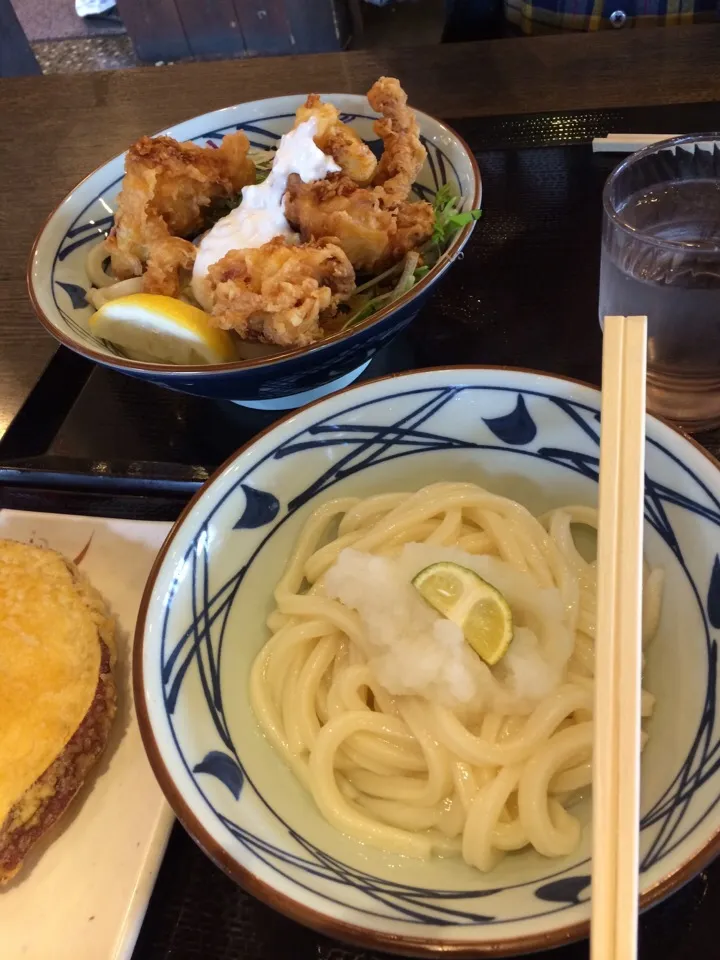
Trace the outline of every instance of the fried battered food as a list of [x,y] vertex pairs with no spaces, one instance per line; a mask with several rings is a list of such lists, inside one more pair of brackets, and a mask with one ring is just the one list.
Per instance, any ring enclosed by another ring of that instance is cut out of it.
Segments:
[[382,137],[385,149],[370,187],[360,187],[345,174],[332,174],[324,180],[305,183],[296,175],[289,176],[284,212],[292,226],[299,230],[304,241],[333,236],[347,255],[356,270],[369,273],[381,271],[402,259],[408,251],[422,244],[432,233],[434,215],[431,205],[422,201],[409,202],[408,197],[426,156],[414,114],[407,106],[407,98],[397,79],[382,77],[371,88],[367,97],[374,109],[384,115],[374,123],[376,132]]
[[354,270],[343,250],[330,238],[299,245],[288,244],[284,238],[277,237],[260,247],[230,252],[210,268],[208,274],[212,318],[219,327],[234,330],[244,339],[296,348],[310,345],[323,337],[321,321],[335,314],[338,303],[349,296],[355,285]]
[[50,829],[67,808],[105,748],[116,709],[116,692],[111,668],[115,657],[114,624],[101,597],[72,563],[53,550],[0,539],[0,731],[0,886],[14,877],[31,847]]
[[386,204],[394,200],[400,202],[406,200],[425,161],[426,151],[420,139],[419,129],[414,111],[407,106],[407,96],[396,78],[380,77],[368,92],[367,97],[372,108],[383,116],[374,123],[375,132],[383,140],[384,150],[372,182],[374,186],[383,186]]
[[143,137],[129,149],[125,162],[125,175],[119,197],[114,227],[105,245],[111,257],[112,271],[119,280],[142,275],[145,268],[144,287],[146,292],[178,296],[182,281],[192,268],[196,251],[188,238],[203,230],[211,204],[234,196],[246,185],[255,181],[255,167],[248,155],[249,142],[242,130],[225,136],[218,148],[200,147],[192,143],[180,143],[169,137]]
[[316,94],[309,94],[304,105],[297,109],[295,127],[312,118],[316,120],[317,132],[314,138],[315,144],[326,154],[332,157],[341,168],[342,172],[360,185],[370,184],[377,167],[377,161],[372,151],[354,130],[340,120],[339,112],[333,104],[325,102]]
[[149,257],[143,279],[143,292],[179,297],[183,286],[190,277],[197,250],[190,241],[174,237],[163,237],[157,240],[150,239],[148,243]]
[[424,202],[403,202],[397,207],[395,220],[396,231],[391,238],[390,258],[391,262],[396,262],[403,258],[407,252],[417,249],[430,239],[433,231],[435,220],[435,213],[431,204]]
[[428,239],[432,233],[434,218],[432,206],[424,202],[404,202],[387,206],[381,187],[376,189],[359,188],[350,178],[339,175],[330,175],[327,179],[306,184],[296,175],[290,175],[285,202],[285,213],[290,223],[299,230],[304,241],[332,235],[343,250],[356,270],[365,273],[379,272],[402,259],[408,251],[416,248]]

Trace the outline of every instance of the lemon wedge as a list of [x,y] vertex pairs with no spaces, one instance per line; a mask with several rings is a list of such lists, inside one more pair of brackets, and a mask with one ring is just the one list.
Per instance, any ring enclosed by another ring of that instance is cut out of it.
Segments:
[[468,644],[489,665],[495,665],[506,652],[513,636],[512,612],[504,596],[494,587],[471,570],[451,562],[439,562],[422,569],[411,582],[425,600],[435,609],[460,627]]
[[120,347],[133,359],[144,361],[186,365],[223,363],[238,359],[233,339],[227,332],[211,326],[208,314],[183,301],[167,296],[141,293],[116,298],[105,303],[89,320],[90,333]]

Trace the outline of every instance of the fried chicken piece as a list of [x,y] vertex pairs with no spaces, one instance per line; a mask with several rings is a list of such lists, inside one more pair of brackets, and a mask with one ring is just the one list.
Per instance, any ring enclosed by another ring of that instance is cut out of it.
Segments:
[[374,186],[383,186],[386,201],[393,200],[401,201],[406,200],[425,161],[426,151],[420,139],[418,124],[413,110],[407,107],[407,96],[396,78],[380,77],[368,92],[367,97],[372,108],[383,116],[374,123],[375,132],[383,140],[384,150],[372,182]]
[[285,201],[285,216],[306,242],[332,235],[347,255],[356,270],[363,272],[378,272],[403,258],[406,253],[428,240],[432,232],[434,214],[430,204],[423,202],[408,202],[407,198],[426,156],[414,114],[407,106],[407,98],[398,81],[392,78],[381,77],[367,94],[371,105],[383,115],[374,126],[383,140],[385,149],[370,187],[359,187],[348,175],[332,174],[324,180],[305,183],[296,175],[290,175]]
[[290,175],[285,201],[285,214],[290,223],[299,230],[304,241],[332,236],[343,250],[356,270],[365,273],[379,272],[402,259],[408,251],[417,247],[430,237],[433,228],[434,214],[431,204],[423,202],[404,202],[387,207],[381,188],[374,189],[360,188],[349,178],[339,175],[331,175],[324,180],[305,183],[296,175]]
[[197,251],[195,246],[189,241],[179,238],[156,235],[154,231],[147,239],[149,255],[143,279],[143,290],[147,293],[160,294],[173,297],[179,297],[183,287],[189,282]]
[[192,269],[196,250],[188,238],[203,230],[210,204],[236,195],[242,187],[255,181],[254,165],[248,156],[249,143],[245,133],[239,131],[225,136],[218,148],[200,147],[192,143],[180,143],[169,137],[142,138],[130,147],[125,160],[125,172],[113,229],[106,243],[115,277],[126,279],[143,274],[145,266],[144,287],[146,291],[174,296],[179,295],[182,276]]
[[315,144],[327,155],[331,156],[341,168],[342,172],[360,185],[370,184],[377,167],[377,161],[372,151],[354,130],[340,120],[338,110],[333,104],[323,102],[317,94],[309,94],[304,105],[297,109],[295,127],[314,117],[317,124],[317,132],[314,138]]
[[355,276],[351,263],[341,248],[330,238],[299,245],[288,244],[284,238],[277,237],[259,248],[231,251],[208,270],[212,320],[221,328],[235,330],[242,338],[289,347],[307,346],[322,338],[321,320],[335,314],[338,303],[347,298],[355,287]]
[[391,239],[390,259],[395,262],[403,258],[407,252],[419,248],[431,237],[434,228],[435,214],[432,205],[426,202],[403,202],[398,207],[396,213],[396,232]]
[[348,177],[341,175],[330,175],[324,180],[304,183],[297,174],[289,176],[285,204],[285,214],[290,223],[300,231],[304,241],[329,236],[335,237],[354,267],[361,271],[370,271],[377,262],[382,259],[389,246],[389,239],[394,227],[394,218],[391,211],[383,209],[379,199],[372,190],[360,188]]

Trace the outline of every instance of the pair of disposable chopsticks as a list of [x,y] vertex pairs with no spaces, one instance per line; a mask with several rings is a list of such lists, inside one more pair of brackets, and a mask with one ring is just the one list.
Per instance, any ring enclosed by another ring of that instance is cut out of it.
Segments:
[[605,317],[603,344],[598,546],[597,631],[595,646],[595,694],[593,770],[593,839],[591,917],[591,960],[635,960],[637,953],[639,886],[639,804],[641,712],[640,707],[642,651],[641,642],[642,605],[646,359],[647,317]]
[[628,133],[624,134],[611,134],[605,137],[592,139],[592,152],[607,152],[632,153],[658,142],[676,136],[672,134],[647,134]]

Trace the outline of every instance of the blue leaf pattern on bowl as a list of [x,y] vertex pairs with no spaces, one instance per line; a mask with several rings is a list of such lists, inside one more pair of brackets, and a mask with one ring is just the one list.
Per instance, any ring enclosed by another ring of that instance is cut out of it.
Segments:
[[525,445],[533,441],[537,433],[537,427],[529,413],[522,395],[518,394],[516,406],[513,411],[504,416],[488,419],[483,418],[485,424],[497,438],[510,445]]
[[68,294],[74,309],[81,309],[88,306],[85,289],[79,285],[71,283],[58,281],[58,285]]
[[229,755],[221,751],[210,751],[202,761],[193,767],[193,772],[210,774],[223,782],[237,800],[240,796],[244,778],[242,770],[236,761]]
[[567,877],[542,885],[536,890],[535,894],[539,899],[550,902],[573,904],[583,903],[586,898],[581,898],[580,894],[589,887],[591,879],[590,875],[578,875],[580,876]]
[[271,522],[276,516],[280,508],[280,504],[276,497],[271,493],[242,484],[241,486],[246,498],[245,508],[241,517],[234,525],[234,529],[252,529],[261,527]]

